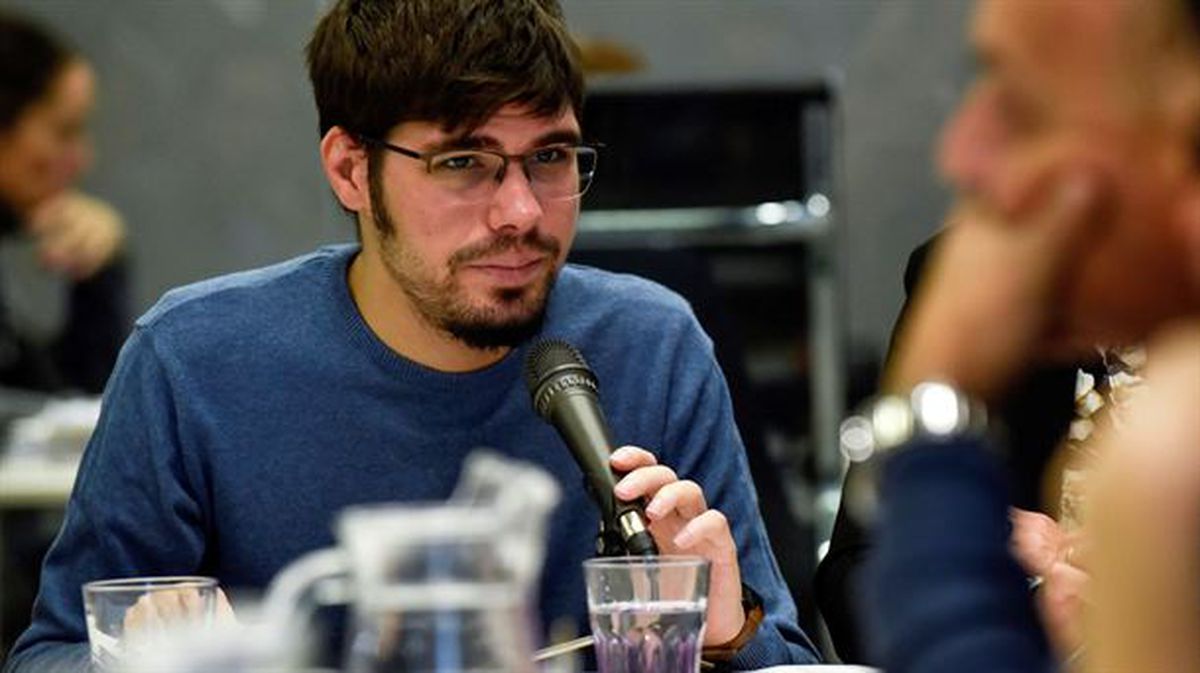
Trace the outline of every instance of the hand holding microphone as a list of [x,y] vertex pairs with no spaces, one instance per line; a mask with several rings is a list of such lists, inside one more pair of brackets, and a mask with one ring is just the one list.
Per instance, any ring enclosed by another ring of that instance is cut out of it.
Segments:
[[724,645],[740,633],[746,621],[737,549],[728,521],[719,510],[709,509],[701,487],[692,480],[680,480],[671,468],[659,464],[653,453],[629,445],[615,451],[598,400],[598,381],[577,350],[563,341],[549,340],[534,345],[526,358],[526,379],[537,413],[557,428],[585,475],[590,491],[600,507],[604,521],[617,526],[629,554],[682,554],[706,557],[711,563],[711,570],[704,646]]
[[607,423],[599,406],[597,380],[578,351],[564,341],[548,340],[536,343],[527,356],[525,364],[526,383],[532,397],[535,411],[559,432],[584,474],[589,492],[600,508],[605,534],[618,537],[621,550],[602,549],[603,553],[622,552],[631,555],[652,555],[658,552],[647,526],[638,497],[618,500],[614,492],[617,481],[609,463],[613,445]]

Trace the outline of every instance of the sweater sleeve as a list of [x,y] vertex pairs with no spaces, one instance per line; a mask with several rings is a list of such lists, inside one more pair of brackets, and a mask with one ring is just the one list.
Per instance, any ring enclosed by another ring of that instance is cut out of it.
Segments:
[[764,598],[765,618],[754,638],[732,660],[733,669],[747,670],[779,665],[818,663],[820,658],[815,648],[798,624],[797,611],[771,551],[758,507],[756,492],[750,476],[744,448],[733,418],[729,394],[722,374],[705,343],[694,343],[680,348],[669,402],[667,441],[673,466],[680,475],[695,481],[702,487],[709,506],[722,512],[728,519],[737,548],[743,582]]
[[1008,551],[1010,529],[1006,489],[997,460],[974,441],[961,440],[945,443],[921,442],[889,458],[883,468],[876,552],[864,570],[866,590],[861,610],[870,623],[874,649],[874,659],[890,673],[1032,672],[1053,670],[1047,644],[1039,626],[1024,575]]
[[6,673],[87,670],[86,633],[81,586],[88,581],[117,577],[193,574],[202,572],[206,538],[195,465],[189,465],[179,439],[177,416],[179,397],[149,334],[139,328],[123,349],[104,399],[100,421],[86,449],[60,531],[45,559],[31,625],[17,640],[5,669]]

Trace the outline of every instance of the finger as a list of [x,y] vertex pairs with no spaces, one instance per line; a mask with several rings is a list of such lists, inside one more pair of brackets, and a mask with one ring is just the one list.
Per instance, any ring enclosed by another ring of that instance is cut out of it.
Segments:
[[64,221],[62,214],[67,204],[68,199],[64,196],[59,196],[34,210],[24,225],[28,231],[36,236],[43,234],[60,226]]
[[41,236],[38,243],[39,255],[43,264],[49,269],[60,272],[69,272],[79,261],[80,255],[86,252],[89,234],[87,228],[71,225],[64,226],[48,231]]
[[1080,171],[1069,173],[1056,185],[1053,196],[1053,203],[1047,208],[1043,209],[1037,223],[1038,231],[1043,233],[1043,244],[1047,245],[1060,254],[1071,253],[1076,249],[1076,245],[1083,236],[1091,232],[1093,223],[1102,218],[1094,217],[1098,189],[1096,185],[1097,179],[1086,172]]
[[662,519],[674,512],[684,519],[692,519],[708,509],[702,489],[697,483],[689,480],[682,480],[667,484],[660,488],[646,507],[646,513],[652,519]]
[[167,624],[170,616],[168,610],[164,605],[163,592],[148,592],[141,595],[133,606],[126,613],[125,621],[127,626],[126,635],[145,636],[161,632]]
[[155,592],[152,596],[152,602],[161,621],[166,625],[175,623],[185,618],[187,613],[183,604],[183,591],[174,589]]
[[235,613],[227,596],[224,591],[218,588],[216,598],[216,622],[220,623],[235,624],[237,621]]
[[113,258],[122,245],[124,234],[124,228],[115,212],[106,207],[97,207],[91,215],[85,226],[80,225],[81,233],[76,246],[72,251],[73,264],[71,270],[72,275],[78,278],[88,278]]
[[94,234],[87,231],[72,233],[71,238],[63,240],[55,252],[56,256],[55,261],[56,267],[60,272],[73,278],[82,278],[88,276],[96,265],[98,258],[97,243],[94,239]]
[[1046,143],[1036,150],[1012,156],[1005,162],[1002,170],[996,171],[992,190],[988,194],[990,202],[1005,218],[1013,218],[1014,223],[1020,225],[1023,221],[1018,215],[1046,207],[1056,198],[1055,189],[1076,174],[1087,174],[1097,177],[1104,172],[1106,160],[1073,142]]
[[708,545],[718,552],[716,559],[706,554],[714,563],[728,561],[730,556],[736,560],[736,548],[727,519],[719,510],[710,509],[690,520],[676,536],[673,541],[676,547],[683,551],[698,549]]
[[193,620],[202,619],[205,615],[205,599],[201,597],[200,592],[195,589],[184,589],[179,591],[179,600],[182,610],[182,615],[189,620]]
[[642,448],[633,446],[624,446],[614,451],[610,459],[610,465],[619,472],[629,472],[641,467],[656,465],[658,461],[654,454]]
[[623,500],[633,500],[640,497],[653,497],[656,492],[667,484],[675,482],[679,479],[674,471],[669,467],[657,465],[643,467],[633,470],[619,481],[614,490],[617,497]]
[[149,605],[150,598],[148,594],[144,594],[138,598],[132,606],[126,610],[123,621],[124,632],[126,634],[147,629],[151,621],[155,618],[152,607]]

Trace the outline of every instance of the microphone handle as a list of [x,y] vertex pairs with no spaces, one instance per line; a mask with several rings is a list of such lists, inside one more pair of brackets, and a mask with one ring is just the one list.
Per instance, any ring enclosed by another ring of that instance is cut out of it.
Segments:
[[606,526],[619,535],[629,555],[657,555],[657,547],[648,529],[642,500],[624,501],[617,499],[613,490],[618,480],[609,463],[613,445],[610,433],[595,395],[584,389],[573,389],[560,392],[551,409],[551,421],[571,451],[584,473],[589,489],[600,508]]

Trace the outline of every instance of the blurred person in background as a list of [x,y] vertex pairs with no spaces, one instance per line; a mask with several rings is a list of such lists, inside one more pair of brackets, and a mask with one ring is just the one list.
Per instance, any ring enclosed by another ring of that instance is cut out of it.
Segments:
[[[864,608],[878,661],[891,673],[979,671],[1199,671],[1200,535],[1200,127],[1200,3],[1190,0],[1047,2],[993,0],[979,3],[972,32],[983,70],[944,133],[940,164],[960,197],[897,342],[882,391],[849,426],[873,453],[869,465],[879,484],[878,548],[867,571]],[[1064,563],[1081,568],[1090,576],[1078,591],[1037,616],[1021,569],[1011,554],[1007,489],[993,447],[984,406],[1002,398],[1030,363],[1085,354],[1097,344],[1120,345],[1147,342],[1146,394],[1130,403],[1128,421],[1103,429],[1095,482],[1086,498],[1081,538],[1049,567],[1049,582]]]
[[128,286],[124,251],[125,227],[119,215],[106,203],[75,190],[74,185],[92,161],[92,149],[87,127],[95,99],[95,75],[84,59],[38,25],[6,12],[0,12],[0,238],[30,238],[44,270],[67,283],[65,323],[50,343],[41,343],[23,332],[8,308],[0,304],[0,385],[34,390],[100,393],[128,329]]
[[[0,241],[15,248],[14,256],[34,250],[41,267],[65,290],[64,307],[46,307],[45,314],[62,317],[53,334],[40,334],[30,325],[39,321],[6,303],[15,296],[0,291],[0,387],[52,393],[101,393],[129,327],[127,262],[123,254],[125,229],[119,215],[107,204],[74,190],[73,186],[90,164],[92,152],[87,127],[95,96],[95,76],[85,60],[44,28],[24,18],[0,10]],[[8,511],[0,523],[4,527],[2,603],[0,607],[0,652],[25,627],[37,587],[37,571],[60,520],[60,511]],[[0,406],[0,419],[6,421],[30,409],[23,395],[16,395],[17,404]],[[17,271],[0,268],[10,290],[32,280]]]

